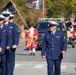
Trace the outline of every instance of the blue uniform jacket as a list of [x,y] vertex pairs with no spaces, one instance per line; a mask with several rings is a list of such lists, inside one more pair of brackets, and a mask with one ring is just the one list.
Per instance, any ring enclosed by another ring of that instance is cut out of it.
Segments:
[[4,26],[0,29],[0,47],[2,48],[2,52],[0,52],[0,54],[5,54],[6,42],[7,38],[8,40],[7,46],[9,46],[11,47],[12,44],[11,43],[12,39],[10,30],[8,30],[6,26],[2,25]]
[[46,58],[49,58],[53,60],[59,60],[63,58],[63,56],[61,52],[63,50],[65,50],[66,52],[67,46],[67,42],[65,36],[64,38],[64,33],[62,31],[56,30],[55,34],[53,36],[50,31],[47,31],[45,34],[43,41],[42,49],[41,54],[41,56],[46,54]]
[[[4,25],[8,28],[7,29],[11,30],[12,38],[12,43],[11,41],[13,47],[14,44],[17,45],[19,44],[19,30],[17,25],[13,23],[9,22],[8,25]],[[8,40],[7,41],[8,43]]]

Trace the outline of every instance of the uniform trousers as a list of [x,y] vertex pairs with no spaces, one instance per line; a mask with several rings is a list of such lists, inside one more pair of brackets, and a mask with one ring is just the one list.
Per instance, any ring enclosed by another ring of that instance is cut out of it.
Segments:
[[6,55],[5,54],[1,54],[0,57],[1,55],[0,67],[0,75],[6,75]]
[[12,50],[7,50],[6,53],[6,58],[7,62],[6,60],[6,66],[7,70],[6,71],[6,75],[13,75],[13,73],[15,65],[15,50],[17,49],[10,49]]
[[53,60],[49,58],[47,60],[47,71],[48,75],[60,75],[60,71],[61,67],[60,69],[61,65],[61,60]]

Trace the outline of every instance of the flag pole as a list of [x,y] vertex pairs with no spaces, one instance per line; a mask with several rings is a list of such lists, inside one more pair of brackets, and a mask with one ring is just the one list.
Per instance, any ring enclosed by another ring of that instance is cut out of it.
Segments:
[[44,11],[45,13],[44,1],[44,0],[43,1],[43,19],[45,14]]
[[27,28],[28,28],[28,27],[22,16],[19,11],[16,7],[12,0],[10,0],[13,5],[17,11],[21,18]]

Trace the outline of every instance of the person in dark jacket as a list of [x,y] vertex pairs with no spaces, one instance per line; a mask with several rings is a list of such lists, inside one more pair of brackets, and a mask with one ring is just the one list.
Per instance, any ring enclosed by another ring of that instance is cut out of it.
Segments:
[[14,16],[11,12],[10,16],[9,20],[11,20],[9,21],[13,23]]
[[[11,34],[12,38],[12,42],[11,40],[12,45],[10,50],[7,50],[6,48],[6,61],[7,59],[6,65],[6,69],[7,67],[6,71],[6,75],[13,75],[13,73],[15,65],[15,53],[17,46],[18,48],[19,40],[19,30],[17,25],[12,22],[10,22],[9,18],[10,20],[10,12],[8,11],[4,11],[3,14],[5,17],[5,23],[4,23],[8,30],[12,30],[11,31],[12,36]],[[7,41],[8,43],[8,40]]]
[[50,24],[50,30],[46,32],[44,37],[43,42],[41,54],[41,56],[43,59],[46,58],[47,62],[48,75],[60,75],[61,66],[61,62],[63,57],[63,54],[65,54],[67,49],[67,42],[63,32],[59,30],[56,30],[58,24],[53,23],[55,24]]
[[[3,22],[4,24],[4,18],[5,18],[1,13],[0,18],[0,75],[6,75],[6,56],[5,52],[6,48],[8,51],[12,45],[11,43],[12,39],[11,35],[11,31],[6,28],[6,26],[4,26]],[[6,42],[8,38],[7,48],[6,46]]]

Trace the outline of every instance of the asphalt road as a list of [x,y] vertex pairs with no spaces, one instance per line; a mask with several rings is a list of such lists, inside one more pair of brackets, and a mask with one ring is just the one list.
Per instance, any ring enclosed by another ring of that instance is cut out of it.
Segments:
[[[34,56],[29,56],[29,51],[24,49],[26,48],[25,45],[25,39],[21,39],[18,47],[16,51],[16,61],[14,75],[47,75],[47,67],[46,60],[41,58],[41,51],[39,50],[36,51],[36,55]],[[68,45],[68,47],[66,55],[64,55],[64,59],[62,60],[61,71],[61,75],[76,75],[76,48],[71,48],[71,45]]]

